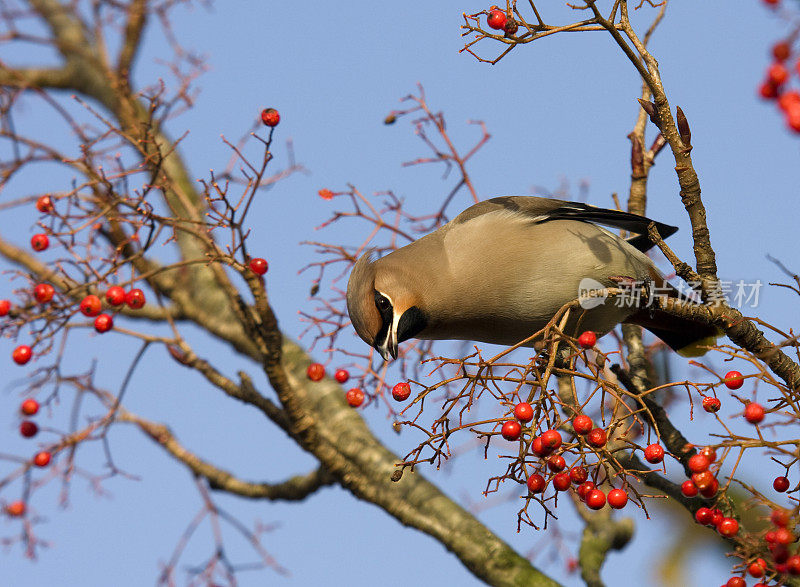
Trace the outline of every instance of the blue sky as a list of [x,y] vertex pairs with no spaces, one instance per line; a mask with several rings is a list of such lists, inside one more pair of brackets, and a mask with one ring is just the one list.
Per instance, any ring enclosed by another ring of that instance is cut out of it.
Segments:
[[[319,188],[342,189],[350,182],[366,193],[392,189],[418,211],[441,198],[452,187],[437,168],[402,168],[401,163],[426,153],[406,120],[384,127],[382,118],[421,82],[433,107],[444,110],[452,136],[464,147],[478,136],[467,120],[484,120],[493,138],[472,162],[471,173],[481,197],[531,193],[535,185],[555,190],[564,180],[574,188],[585,180],[591,204],[610,205],[613,191],[625,195],[629,180],[627,135],[635,118],[640,85],[634,70],[605,33],[558,35],[517,49],[495,67],[459,53],[461,14],[486,8],[480,3],[367,2],[291,4],[241,0],[174,12],[175,30],[186,46],[208,57],[209,70],[199,81],[195,108],[171,123],[173,137],[190,129],[181,150],[197,178],[224,168],[230,156],[219,135],[235,140],[248,131],[261,108],[272,105],[282,113],[276,145],[291,138],[297,160],[308,170],[259,195],[250,217],[253,231],[248,247],[268,259],[270,296],[285,332],[295,337],[303,328],[297,312],[311,309],[307,297],[311,276],[297,271],[312,259],[312,251],[298,242],[319,237],[314,229],[337,206],[317,198]],[[785,131],[778,112],[755,97],[772,44],[785,29],[778,19],[754,0],[732,8],[718,3],[673,3],[652,42],[672,105],[680,105],[690,120],[697,168],[722,279],[776,281],[783,277],[764,255],[779,257],[795,271],[799,138]],[[3,575],[24,586],[150,585],[200,504],[189,475],[133,430],[120,425],[111,438],[116,463],[139,480],[116,477],[103,484],[110,496],[95,496],[86,482],[75,481],[68,507],[60,509],[57,483],[37,494],[34,508],[48,520],[37,531],[53,545],[35,562],[25,560],[17,546],[2,554]],[[442,546],[341,490],[328,487],[299,505],[252,502],[222,496],[219,503],[242,518],[277,525],[265,538],[266,549],[292,574],[286,578],[267,571],[242,573],[239,584],[332,585],[478,583]],[[130,384],[129,407],[170,424],[184,444],[247,479],[276,481],[313,468],[314,461],[251,410],[222,399],[198,377],[177,367],[160,349],[151,349]],[[648,521],[629,508],[624,512],[637,518],[637,538],[625,552],[610,556],[603,576],[612,585],[634,574],[653,584],[652,547],[677,531],[666,511],[656,508]],[[651,174],[649,215],[682,228],[669,242],[680,257],[691,261],[690,233],[668,152],[663,152]],[[117,334],[78,340],[66,357],[77,371],[98,360],[98,381],[117,388],[137,347]],[[542,551],[535,563],[566,584],[580,584],[542,547],[553,537],[527,529],[517,535],[514,500],[481,511],[481,519],[522,552]],[[478,503],[493,465],[470,453],[442,470],[425,469],[421,472],[462,503]],[[20,370],[8,365],[2,396],[3,452],[26,454],[32,444],[16,436]],[[700,548],[688,563],[689,585],[719,584],[729,576],[724,558]],[[155,62],[166,55],[165,43],[154,26],[135,75],[141,83],[167,73]],[[792,296],[784,290],[765,289],[757,315],[786,328]],[[392,433],[386,415],[377,408],[364,411],[375,433],[399,453],[407,452],[414,439]],[[32,211],[18,211],[2,220],[3,235],[27,241],[37,215]],[[256,369],[232,356],[227,348],[201,341],[200,348],[232,373],[239,368]],[[49,178],[26,177],[0,196],[5,201],[43,188]],[[206,527],[190,548],[185,563],[198,563],[211,549]],[[685,428],[697,444],[707,439],[702,414]],[[245,563],[255,557],[231,535],[232,558]],[[359,238],[361,226],[331,230],[326,238]],[[30,130],[47,131],[46,122],[32,116],[16,121]],[[64,422],[70,404],[67,399],[51,414],[55,424]],[[86,453],[87,467],[102,463],[99,447]],[[1,535],[13,534],[15,521],[0,519]],[[0,356],[8,356],[15,343],[1,340]],[[655,11],[644,6],[634,18],[650,18]],[[278,146],[276,166],[286,164],[285,150]],[[0,296],[8,296],[15,284],[2,282]],[[565,535],[576,533],[566,514]],[[554,20],[572,16],[559,7]],[[464,195],[453,208],[468,205]],[[676,359],[677,374],[686,366]]]

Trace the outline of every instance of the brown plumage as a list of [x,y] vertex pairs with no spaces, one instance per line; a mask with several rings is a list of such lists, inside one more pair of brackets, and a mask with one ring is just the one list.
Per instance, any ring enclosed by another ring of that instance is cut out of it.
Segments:
[[[664,285],[664,278],[644,252],[652,246],[646,237],[638,236],[626,241],[594,223],[604,224],[645,236],[649,218],[558,200],[534,197],[501,197],[476,204],[439,229],[375,261],[368,252],[358,260],[350,276],[347,293],[348,311],[357,334],[386,358],[396,356],[398,343],[409,338],[473,340],[511,346],[542,328],[563,305],[577,298],[582,278],[588,278],[606,287],[615,286],[617,276]],[[585,312],[580,328],[604,334],[621,322],[639,314],[639,307],[618,307],[612,301]],[[665,342],[678,349],[713,333],[705,325],[683,324],[655,323],[649,313],[642,313],[652,330],[672,333]],[[678,229],[657,222],[659,232],[666,238]]]

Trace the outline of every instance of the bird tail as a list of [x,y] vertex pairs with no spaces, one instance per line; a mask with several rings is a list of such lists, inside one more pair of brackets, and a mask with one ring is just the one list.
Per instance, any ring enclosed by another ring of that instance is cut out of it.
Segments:
[[646,329],[663,341],[680,355],[686,357],[698,357],[704,355],[722,334],[719,329],[712,325],[682,317],[676,316],[660,310],[643,308],[627,318],[626,322],[639,325]]
[[[625,322],[636,324],[646,329],[659,338],[680,355],[684,357],[698,357],[704,355],[723,333],[720,329],[713,325],[689,318],[676,316],[665,311],[654,308],[645,307],[640,309],[625,320]],[[685,295],[659,275],[653,275],[660,292],[664,292],[669,297],[686,299]]]

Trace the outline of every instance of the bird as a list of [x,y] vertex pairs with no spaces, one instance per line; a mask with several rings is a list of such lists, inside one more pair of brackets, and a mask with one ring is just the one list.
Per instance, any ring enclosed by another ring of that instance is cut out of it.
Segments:
[[[512,346],[542,329],[564,305],[576,299],[587,283],[603,288],[619,286],[620,281],[648,284],[673,297],[679,295],[646,254],[653,245],[646,232],[653,221],[644,216],[562,200],[532,196],[500,196],[472,205],[442,227],[378,259],[369,249],[354,264],[347,286],[346,302],[351,324],[360,338],[387,360],[397,358],[399,344],[410,339],[463,340]],[[700,356],[719,334],[713,326],[635,304],[618,304],[610,299],[595,300],[568,322],[568,329],[591,330],[603,336],[622,321],[642,325],[683,356]],[[658,222],[654,223],[663,239],[677,232],[677,227]],[[631,238],[623,239],[602,226],[629,231]]]

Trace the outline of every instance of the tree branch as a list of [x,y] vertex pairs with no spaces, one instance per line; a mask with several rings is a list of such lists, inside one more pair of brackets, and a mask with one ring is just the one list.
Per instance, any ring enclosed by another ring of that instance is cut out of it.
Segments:
[[128,7],[128,16],[125,27],[123,42],[118,59],[118,63],[116,69],[119,76],[129,80],[132,65],[139,51],[141,38],[148,19],[147,0],[133,0]]
[[334,479],[321,467],[308,474],[295,476],[281,483],[259,483],[243,481],[232,474],[205,461],[181,445],[167,426],[148,421],[124,410],[118,416],[118,420],[135,424],[153,440],[178,460],[188,467],[194,474],[207,479],[211,488],[252,499],[265,499],[277,501],[301,501],[321,488],[334,484]]
[[608,508],[595,512],[590,512],[579,504],[575,507],[585,524],[579,551],[579,561],[581,568],[581,576],[588,587],[603,587],[603,583],[600,577],[600,571],[610,551],[623,549],[631,540],[634,530],[634,521],[630,518],[614,519]]

